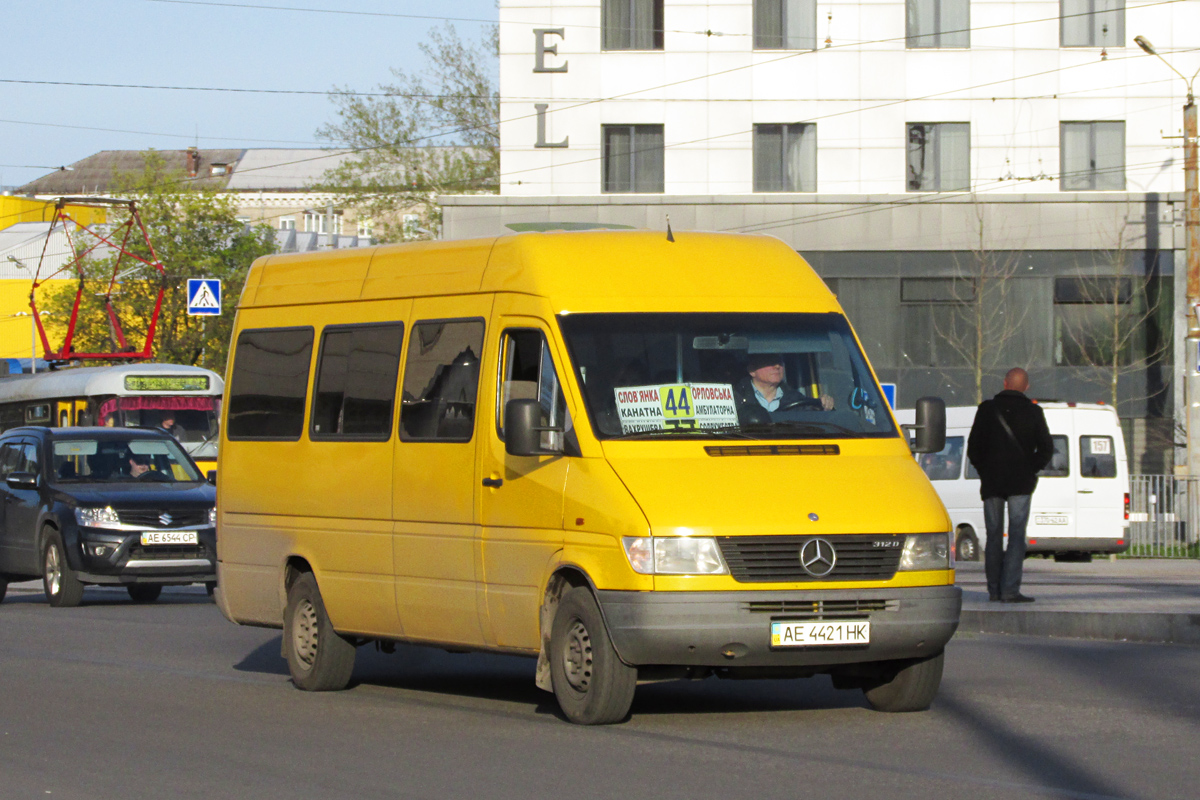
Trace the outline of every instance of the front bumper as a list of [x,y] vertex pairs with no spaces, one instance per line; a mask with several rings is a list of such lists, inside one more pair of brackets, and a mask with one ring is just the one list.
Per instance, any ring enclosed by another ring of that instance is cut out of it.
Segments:
[[[940,652],[958,627],[962,590],[955,586],[931,587],[865,590],[709,592],[644,592],[600,591],[596,593],[614,646],[623,661],[633,666],[760,667],[815,667],[931,656]],[[871,636],[868,645],[771,648],[770,623],[774,620],[822,620],[869,620]]]
[[1126,552],[1129,548],[1129,539],[1127,535],[1120,538],[1051,537],[1039,536],[1027,537],[1026,553],[1052,553],[1079,552],[1100,554],[1121,553]]
[[[78,578],[85,583],[119,585],[139,583],[154,584],[187,584],[216,581],[216,528],[197,529],[198,545],[140,545],[140,533],[97,529],[80,529],[79,551],[74,554],[79,560]],[[114,549],[104,557],[89,554],[88,545],[104,544]]]

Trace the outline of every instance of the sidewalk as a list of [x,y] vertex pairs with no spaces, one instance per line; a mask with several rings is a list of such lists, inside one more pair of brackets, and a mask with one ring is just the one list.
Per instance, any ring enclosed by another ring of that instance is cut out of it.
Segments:
[[1200,560],[1120,559],[1114,562],[1098,556],[1090,563],[1059,563],[1049,559],[1033,558],[1025,560],[1022,593],[1036,599],[1032,604],[1008,604],[989,602],[982,562],[958,562],[957,583],[963,590],[963,611],[959,631],[1050,636],[1073,638],[1200,644]]

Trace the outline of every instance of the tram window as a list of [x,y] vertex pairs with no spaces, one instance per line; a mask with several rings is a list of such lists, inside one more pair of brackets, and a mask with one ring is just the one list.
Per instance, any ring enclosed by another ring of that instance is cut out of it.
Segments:
[[243,330],[239,336],[235,350],[234,365],[228,390],[228,436],[232,439],[298,439],[302,433],[313,340],[313,328],[300,328]]
[[25,421],[31,423],[45,423],[50,421],[50,406],[47,404],[39,404],[25,407]]
[[310,435],[314,438],[390,438],[391,422],[403,336],[403,324],[394,324],[327,327],[323,333],[318,363]]

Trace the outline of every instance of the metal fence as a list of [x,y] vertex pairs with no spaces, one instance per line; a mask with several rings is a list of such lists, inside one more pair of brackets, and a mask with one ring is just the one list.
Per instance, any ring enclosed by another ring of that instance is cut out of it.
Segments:
[[1178,477],[1171,475],[1133,475],[1130,479],[1131,484],[1129,542],[1128,556],[1175,558],[1200,557],[1200,477]]

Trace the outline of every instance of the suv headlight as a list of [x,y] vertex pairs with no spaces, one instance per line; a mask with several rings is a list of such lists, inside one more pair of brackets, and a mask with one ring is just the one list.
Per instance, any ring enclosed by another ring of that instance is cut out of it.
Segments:
[[121,525],[118,515],[111,506],[101,507],[84,507],[76,508],[74,512],[77,523],[82,526],[96,528],[115,528]]
[[729,570],[722,557],[715,539],[710,537],[624,537],[623,542],[626,555],[634,571],[643,574],[679,574],[704,575],[727,574]]
[[209,525],[216,528],[217,522],[217,510],[215,506],[209,510]]
[[950,533],[930,533],[928,534],[911,534],[907,535],[897,571],[945,570],[950,568]]

